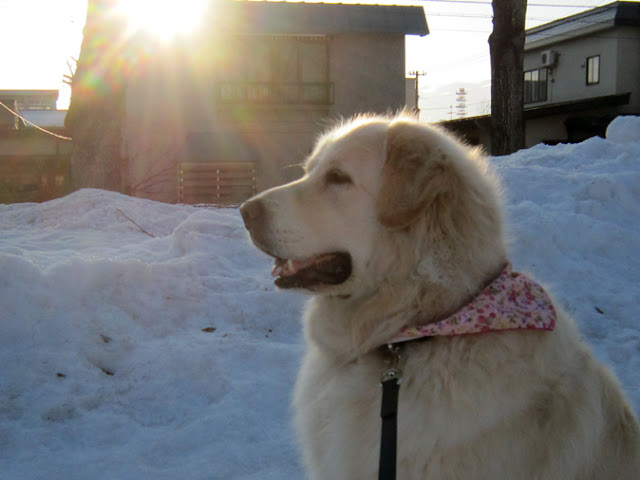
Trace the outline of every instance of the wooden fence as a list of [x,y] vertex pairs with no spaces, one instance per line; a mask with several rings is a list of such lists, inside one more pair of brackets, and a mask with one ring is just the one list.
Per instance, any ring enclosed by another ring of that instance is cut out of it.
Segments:
[[6,203],[42,202],[66,195],[70,190],[70,155],[0,155],[0,203]]
[[178,165],[179,199],[180,203],[197,204],[238,205],[256,193],[256,168],[253,162],[199,163],[184,162]]

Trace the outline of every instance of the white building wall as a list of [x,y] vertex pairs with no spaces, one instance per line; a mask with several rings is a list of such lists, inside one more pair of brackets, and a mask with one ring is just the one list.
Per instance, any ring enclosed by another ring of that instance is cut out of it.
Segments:
[[[524,67],[525,71],[542,68],[541,59],[541,53],[545,50],[552,50],[556,52],[557,58],[556,64],[549,69],[548,92],[547,101],[539,104],[560,103],[622,93],[618,89],[618,74],[617,70],[619,49],[617,36],[613,30],[599,31],[596,37],[582,37],[542,48],[525,52]],[[587,57],[600,55],[600,84],[587,85],[586,80]]]
[[405,106],[405,37],[401,34],[394,35],[384,34],[349,34],[334,37],[330,45],[330,72],[335,94],[332,112],[347,117],[360,113],[369,112],[384,113],[397,111]]
[[640,110],[640,28],[634,27],[624,27],[616,29],[616,35],[618,39],[617,48],[618,61],[616,78],[617,82],[616,88],[618,93],[633,92],[630,99],[630,104],[624,107],[623,111],[637,114]]

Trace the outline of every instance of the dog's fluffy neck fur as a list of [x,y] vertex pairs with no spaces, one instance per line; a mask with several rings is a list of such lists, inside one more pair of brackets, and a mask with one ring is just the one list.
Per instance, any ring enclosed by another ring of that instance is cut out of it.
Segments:
[[[352,280],[356,285],[352,290],[366,293],[346,297],[317,295],[311,298],[304,322],[305,334],[309,342],[317,346],[339,362],[348,362],[373,351],[393,338],[402,328],[422,325],[438,321],[454,313],[474,297],[501,272],[507,261],[506,247],[503,240],[498,199],[485,194],[493,203],[480,210],[486,214],[467,219],[463,233],[457,225],[437,223],[433,217],[440,215],[436,209],[424,212],[423,217],[410,226],[400,231],[380,227],[378,248],[371,255],[382,260],[375,262],[378,271],[364,271]],[[385,279],[374,285],[367,285],[368,278]],[[388,258],[387,251],[398,252],[395,258]],[[464,215],[464,211],[454,211],[452,215]]]
[[[465,276],[456,276],[455,272],[443,273],[449,269],[431,268],[426,271],[413,271],[403,281],[387,280],[376,290],[365,296],[358,297],[316,296],[310,298],[304,324],[307,340],[341,363],[347,363],[363,355],[373,352],[386,343],[404,327],[424,325],[438,321],[454,313],[474,297],[494,278],[499,274],[507,261],[506,252],[493,259],[488,259],[487,266],[472,277],[467,269]],[[421,284],[420,290],[414,287]],[[387,308],[393,305],[393,311]]]

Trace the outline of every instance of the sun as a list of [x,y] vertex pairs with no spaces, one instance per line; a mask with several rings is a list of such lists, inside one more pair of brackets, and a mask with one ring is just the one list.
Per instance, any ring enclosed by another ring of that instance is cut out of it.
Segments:
[[178,35],[186,33],[197,26],[205,10],[208,0],[119,0],[117,10],[127,19],[128,27],[131,31],[145,31],[161,39],[168,40]]

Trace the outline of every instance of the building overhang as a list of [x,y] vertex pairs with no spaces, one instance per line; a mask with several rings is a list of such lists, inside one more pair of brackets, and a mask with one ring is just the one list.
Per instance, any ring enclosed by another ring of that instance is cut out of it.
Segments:
[[33,96],[44,96],[53,97],[57,100],[60,91],[52,89],[47,90],[0,90],[0,98],[30,97]]
[[[631,93],[627,93],[603,96],[538,106],[532,107],[525,107],[524,112],[524,116],[525,120],[556,115],[569,114],[590,110],[627,105],[630,101]],[[438,122],[438,124],[445,126],[468,128],[472,127],[485,128],[489,126],[491,117],[490,115],[476,116]]]
[[569,114],[595,109],[620,106],[629,104],[631,93],[627,93],[617,94],[577,100],[531,107],[525,107],[524,112],[525,119],[530,119],[550,116],[554,115]]
[[238,1],[216,2],[206,29],[233,34],[254,35],[330,35],[348,33],[380,33],[425,36],[429,32],[423,7],[413,6],[349,4],[333,3],[278,2],[270,1]]

